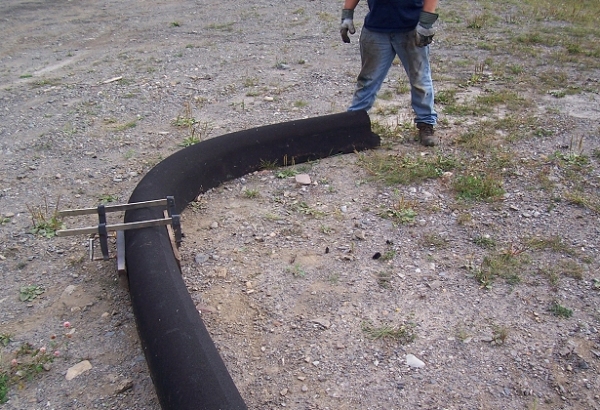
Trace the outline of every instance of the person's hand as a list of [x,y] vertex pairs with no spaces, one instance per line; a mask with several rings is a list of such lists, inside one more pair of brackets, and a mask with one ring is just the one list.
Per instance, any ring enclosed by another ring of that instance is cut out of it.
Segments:
[[438,19],[438,14],[421,11],[419,22],[415,30],[415,42],[418,47],[424,47],[431,44],[433,38],[436,32],[435,28],[433,28],[433,23]]
[[356,31],[353,22],[353,18],[354,10],[350,9],[342,9],[342,15],[340,28],[340,32],[342,39],[345,43],[350,43],[350,39],[348,35],[348,31],[351,34],[355,34]]
[[415,42],[418,47],[423,47],[428,45],[431,43],[436,31],[433,27],[429,28],[426,28],[419,23],[416,28],[416,33]]

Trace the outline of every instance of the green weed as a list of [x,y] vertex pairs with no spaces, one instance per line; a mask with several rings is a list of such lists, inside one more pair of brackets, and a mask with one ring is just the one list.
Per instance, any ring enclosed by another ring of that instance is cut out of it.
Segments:
[[64,229],[65,225],[60,219],[58,214],[59,200],[58,200],[54,210],[50,211],[49,206],[46,199],[44,199],[44,205],[36,206],[38,207],[26,205],[32,221],[31,233],[48,238],[52,238],[56,235],[56,231],[59,230]]
[[368,338],[375,340],[390,339],[398,342],[401,344],[408,344],[415,340],[416,336],[413,325],[407,324],[398,326],[384,325],[377,327],[366,321],[364,321],[361,326],[362,330]]
[[462,175],[454,179],[453,186],[457,196],[459,199],[475,201],[480,200],[487,201],[496,199],[504,194],[505,192],[502,186],[502,181],[490,175]]
[[39,296],[43,294],[45,290],[42,286],[36,285],[28,285],[20,287],[19,296],[19,300],[23,302],[29,302],[35,299]]
[[552,314],[558,317],[565,318],[569,318],[572,316],[573,312],[572,310],[564,306],[563,306],[557,302],[553,302],[548,309]]
[[428,179],[440,177],[445,172],[455,169],[458,165],[458,161],[453,156],[440,154],[424,156],[413,154],[409,154],[401,156],[389,155],[384,155],[375,153],[368,156],[364,155],[359,157],[359,165],[367,170],[373,177],[384,182],[389,185],[401,184],[402,185],[408,185]]

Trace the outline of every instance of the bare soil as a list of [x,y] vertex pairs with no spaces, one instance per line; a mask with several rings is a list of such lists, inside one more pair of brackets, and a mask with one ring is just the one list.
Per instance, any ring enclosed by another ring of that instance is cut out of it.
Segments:
[[[497,90],[518,91],[528,103],[518,107],[502,105],[483,115],[448,115],[440,105],[440,146],[429,150],[414,143],[408,95],[397,91],[404,78],[401,66],[394,66],[381,93],[390,92],[370,114],[375,122],[401,130],[374,152],[341,156],[291,167],[312,179],[306,186],[281,169],[260,171],[200,195],[183,215],[182,271],[191,295],[249,409],[600,409],[599,185],[600,181],[600,68],[587,60],[556,63],[552,48],[537,46],[535,56],[512,55],[506,41],[517,24],[523,30],[539,26],[509,7],[506,19],[473,36],[466,23],[481,11],[470,2],[458,1],[450,11],[440,3],[440,29],[431,51],[436,90],[456,90],[459,102]],[[114,262],[89,261],[86,237],[48,238],[32,233],[32,224],[60,209],[92,207],[101,202],[125,202],[144,173],[194,137],[204,139],[247,128],[343,111],[350,101],[359,64],[358,35],[342,45],[337,28],[340,2],[243,1],[4,1],[0,5],[0,275],[0,316],[1,368],[9,378],[6,409],[160,409],[136,332],[128,291],[119,282]],[[409,184],[385,184],[363,165],[371,155],[413,158],[452,154],[469,164],[483,162],[485,152],[460,157],[462,136],[490,120],[516,117],[523,123],[512,138],[500,129],[491,140],[507,166],[499,168],[505,194],[494,201],[463,201],[452,188],[456,173]],[[92,368],[68,381],[67,369],[87,359]],[[510,261],[495,278],[483,275],[495,260]],[[357,8],[357,24],[366,13],[366,1]],[[550,91],[542,83],[550,77],[560,79]],[[409,208],[415,212],[402,220],[396,211]],[[564,25],[546,22],[544,28],[564,29]],[[515,76],[499,75],[503,68]]]

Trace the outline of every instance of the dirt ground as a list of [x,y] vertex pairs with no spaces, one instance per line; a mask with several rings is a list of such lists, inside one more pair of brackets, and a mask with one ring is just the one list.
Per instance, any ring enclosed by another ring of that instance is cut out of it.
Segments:
[[[199,196],[183,214],[182,271],[190,293],[249,409],[600,409],[600,280],[598,255],[600,239],[600,68],[594,56],[559,42],[551,46],[514,36],[516,31],[566,37],[568,23],[529,17],[519,4],[506,4],[496,21],[489,17],[494,3],[459,0],[450,6],[440,2],[440,28],[431,52],[436,91],[455,91],[459,103],[493,91],[518,91],[523,99],[518,105],[503,104],[484,114],[453,112],[439,105],[441,146],[429,150],[414,143],[408,94],[402,92],[404,72],[394,65],[371,117],[377,126],[398,131],[375,152],[342,156],[246,176]],[[47,237],[32,232],[33,223],[51,222],[55,209],[94,207],[99,203],[124,203],[145,172],[185,144],[248,128],[343,111],[351,99],[359,63],[358,34],[349,46],[341,42],[337,28],[342,1],[189,1],[3,0],[0,4],[0,322],[0,395],[5,409],[160,409],[138,338],[127,291],[119,282],[114,262],[89,261],[87,237]],[[485,149],[462,157],[465,135],[491,120],[521,120],[510,132],[498,128],[493,147],[501,149],[503,194],[498,200],[467,202],[456,197],[452,184],[459,170],[418,182],[384,184],[363,164],[374,156],[408,158],[456,155],[465,164],[476,164],[486,158]],[[497,278],[486,277],[495,255],[516,262]],[[582,47],[596,47],[597,31],[578,39]],[[357,27],[366,13],[366,1],[356,11]],[[298,184],[295,174],[308,174],[311,184]],[[400,204],[414,212],[397,218]],[[72,378],[69,369],[90,364]],[[559,58],[565,46],[572,58]],[[472,31],[479,21],[487,30]]]

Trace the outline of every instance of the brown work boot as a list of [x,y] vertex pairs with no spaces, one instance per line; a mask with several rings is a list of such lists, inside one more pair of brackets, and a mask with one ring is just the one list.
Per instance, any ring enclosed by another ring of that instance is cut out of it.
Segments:
[[437,139],[434,135],[434,129],[433,125],[425,123],[417,123],[416,125],[419,131],[419,140],[422,145],[430,147],[437,145]]

